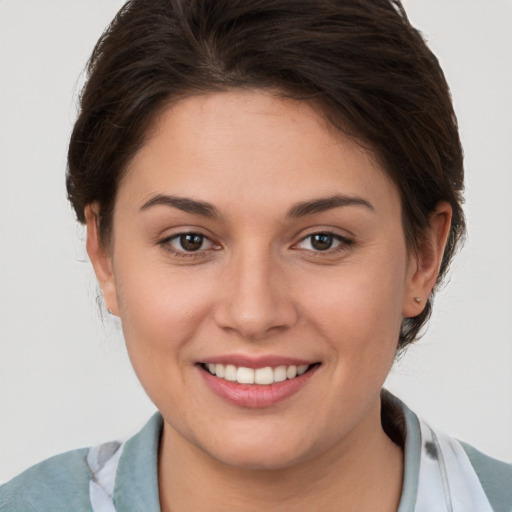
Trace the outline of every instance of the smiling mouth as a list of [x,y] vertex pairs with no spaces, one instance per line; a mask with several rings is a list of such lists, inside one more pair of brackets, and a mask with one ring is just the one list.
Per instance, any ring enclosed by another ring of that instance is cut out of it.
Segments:
[[318,366],[320,363],[307,364],[301,365],[290,365],[288,366],[282,365],[275,367],[268,366],[256,369],[230,364],[224,364],[202,363],[200,366],[209,374],[225,381],[247,385],[254,384],[263,386],[267,386],[289,380],[294,380],[308,372],[314,367]]

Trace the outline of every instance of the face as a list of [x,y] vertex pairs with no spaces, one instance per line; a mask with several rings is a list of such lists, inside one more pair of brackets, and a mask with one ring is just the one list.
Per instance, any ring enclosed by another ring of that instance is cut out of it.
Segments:
[[165,432],[221,462],[238,467],[278,468],[340,450],[377,427],[380,389],[392,363],[403,316],[420,313],[412,297],[419,270],[415,259],[408,256],[401,220],[399,193],[369,152],[333,130],[308,104],[256,91],[235,91],[190,97],[175,104],[162,115],[146,143],[133,160],[119,188],[114,212],[112,245],[102,257],[92,256],[109,309],[121,318],[130,358],[144,388],[165,418]]

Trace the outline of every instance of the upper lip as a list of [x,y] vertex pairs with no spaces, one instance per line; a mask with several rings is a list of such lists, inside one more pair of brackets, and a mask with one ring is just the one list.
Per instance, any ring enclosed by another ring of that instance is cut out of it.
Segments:
[[199,362],[203,364],[230,364],[239,367],[245,367],[254,369],[267,367],[290,366],[312,365],[319,361],[307,360],[299,358],[279,355],[269,355],[253,356],[241,354],[228,354],[219,356],[207,357]]

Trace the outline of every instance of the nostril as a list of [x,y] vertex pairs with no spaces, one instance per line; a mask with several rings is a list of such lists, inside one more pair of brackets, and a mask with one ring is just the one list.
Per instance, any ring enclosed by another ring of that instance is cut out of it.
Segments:
[[247,340],[255,341],[273,336],[296,325],[299,316],[291,305],[273,303],[270,299],[267,304],[262,305],[253,300],[244,303],[228,304],[223,304],[216,308],[214,312],[214,317],[217,325],[226,331],[232,334],[236,334]]
[[259,340],[291,327],[296,324],[298,316],[297,311],[286,291],[288,287],[283,281],[282,274],[269,257],[268,248],[248,247],[242,241],[230,262],[229,275],[224,276],[222,289],[217,297],[216,303],[212,309],[216,321],[219,326],[230,333],[235,333],[249,340]]

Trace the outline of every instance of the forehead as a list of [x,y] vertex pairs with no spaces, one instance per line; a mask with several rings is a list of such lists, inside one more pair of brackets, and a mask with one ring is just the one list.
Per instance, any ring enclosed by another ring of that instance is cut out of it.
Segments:
[[259,204],[266,210],[270,202],[282,204],[284,209],[287,203],[340,193],[347,195],[368,195],[383,208],[399,208],[399,200],[396,188],[368,149],[363,148],[351,139],[334,129],[310,103],[279,97],[268,92],[235,90],[229,92],[213,93],[188,97],[177,102],[165,110],[156,121],[144,145],[134,157],[120,186],[119,196],[129,195],[131,201],[141,204],[153,194],[162,193],[191,196],[213,202],[221,208],[233,203]]

